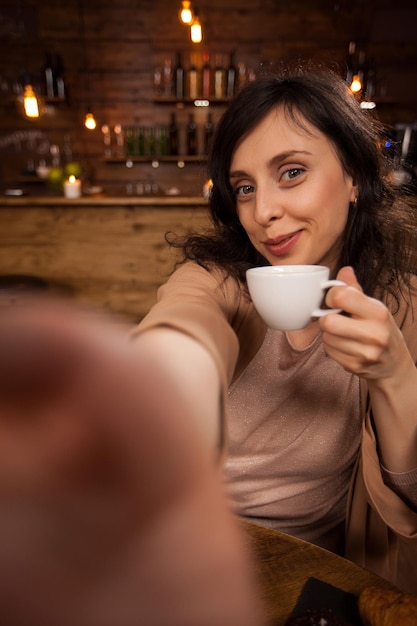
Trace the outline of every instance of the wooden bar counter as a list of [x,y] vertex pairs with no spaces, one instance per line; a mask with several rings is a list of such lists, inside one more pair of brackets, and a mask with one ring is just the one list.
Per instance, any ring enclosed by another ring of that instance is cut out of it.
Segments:
[[208,223],[206,201],[201,197],[106,197],[84,197],[74,200],[57,197],[22,197],[0,197],[0,288],[2,277],[9,275],[30,275],[46,280],[51,289],[70,294],[77,301],[120,314],[134,321],[140,321],[155,301],[157,288],[165,281],[175,265],[176,251],[170,249],[164,238],[166,231],[180,234],[205,228]]

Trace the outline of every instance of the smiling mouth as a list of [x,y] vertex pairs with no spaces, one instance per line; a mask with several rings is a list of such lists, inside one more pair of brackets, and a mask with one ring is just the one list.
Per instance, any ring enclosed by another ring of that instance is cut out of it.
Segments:
[[273,254],[277,256],[280,255],[285,254],[290,251],[294,247],[302,233],[302,229],[287,236],[282,237],[275,239],[269,239],[264,242],[264,246]]

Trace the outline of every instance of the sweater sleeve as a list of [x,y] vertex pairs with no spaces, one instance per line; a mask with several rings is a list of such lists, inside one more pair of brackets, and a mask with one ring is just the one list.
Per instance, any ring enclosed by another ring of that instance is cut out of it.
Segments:
[[[416,324],[417,302],[417,280],[414,276],[412,280],[407,299],[402,301],[400,306],[394,315],[397,323],[403,335],[411,355],[415,363],[417,363],[417,331]],[[388,470],[381,465],[379,466],[384,484],[405,502],[410,509],[417,513],[417,467],[409,472],[399,473],[395,473]]]
[[381,465],[381,471],[384,483],[413,509],[417,512],[417,468],[408,472],[400,473],[395,473],[388,470]]
[[[361,380],[361,387],[362,409],[365,416],[361,451],[363,479],[367,492],[367,498],[369,503],[389,528],[399,535],[408,539],[417,540],[417,468],[409,472],[398,474],[389,471],[382,467],[378,456],[376,436],[373,428],[372,407],[366,405],[369,400],[366,382]],[[387,304],[391,310],[395,311],[394,315],[396,322],[402,333],[414,362],[417,363],[417,331],[416,324],[417,302],[417,276],[408,291],[408,298],[401,299],[399,308],[388,300]]]
[[[390,473],[388,477],[381,466],[377,451],[377,444],[371,416],[369,411],[364,419],[361,453],[363,482],[366,488],[368,502],[374,510],[391,530],[400,536],[411,539],[417,540],[417,512],[412,503],[407,500],[407,496],[415,490],[416,484],[414,480],[417,475],[417,470],[398,475]],[[398,485],[405,480],[408,485]],[[415,501],[415,496],[411,499]]]
[[225,279],[218,269],[210,272],[194,263],[188,262],[175,271],[167,282],[158,289],[156,303],[145,317],[133,331],[133,337],[150,329],[160,327],[168,327],[192,337],[208,350],[215,362],[219,372],[224,390],[228,387],[232,378],[239,352],[239,342],[233,327],[241,298],[239,286],[233,279]]

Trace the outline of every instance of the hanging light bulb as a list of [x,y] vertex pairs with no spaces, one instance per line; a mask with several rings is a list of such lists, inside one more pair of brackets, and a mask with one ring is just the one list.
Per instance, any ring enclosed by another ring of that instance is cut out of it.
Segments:
[[83,0],[79,0],[78,5],[78,12],[80,36],[80,40],[82,45],[84,66],[84,71],[86,79],[86,89],[88,96],[87,102],[88,104],[87,112],[84,119],[84,125],[86,129],[93,130],[97,128],[97,123],[91,110],[91,81],[89,78],[89,71],[87,49],[85,31],[84,6]]
[[194,43],[200,43],[202,40],[202,27],[199,19],[197,13],[196,9],[194,13],[194,18],[191,24],[191,31],[190,33],[191,37],[191,41]]
[[24,86],[23,97],[23,103],[25,115],[29,118],[37,118],[40,116],[38,99],[37,98],[32,85],[28,84]]
[[355,94],[359,93],[362,89],[362,83],[360,78],[358,74],[355,74],[352,79],[351,85],[350,86],[350,90]]
[[84,126],[89,130],[93,130],[96,128],[97,124],[93,114],[90,110],[86,115],[84,121]]
[[[30,77],[26,74],[23,81],[23,94],[18,96],[18,103],[20,106],[23,102],[23,111],[26,117],[32,119],[39,119],[41,106],[31,83]],[[16,4],[17,12],[17,16],[16,16],[23,53],[25,60],[27,55],[26,46],[25,27],[20,0],[17,0]]]
[[193,12],[191,6],[191,1],[189,0],[182,0],[181,7],[179,13],[179,19],[181,23],[188,25],[192,23],[193,19]]

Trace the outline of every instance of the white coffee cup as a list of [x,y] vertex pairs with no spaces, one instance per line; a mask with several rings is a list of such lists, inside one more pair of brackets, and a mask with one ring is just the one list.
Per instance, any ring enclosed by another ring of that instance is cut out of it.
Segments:
[[249,269],[246,274],[249,292],[253,303],[259,314],[270,328],[284,331],[301,329],[307,326],[313,319],[332,313],[340,313],[341,309],[321,309],[320,306],[323,299],[325,290],[334,286],[343,286],[347,284],[339,280],[329,280],[329,270],[326,266],[310,265],[285,265],[281,266],[264,266]]

